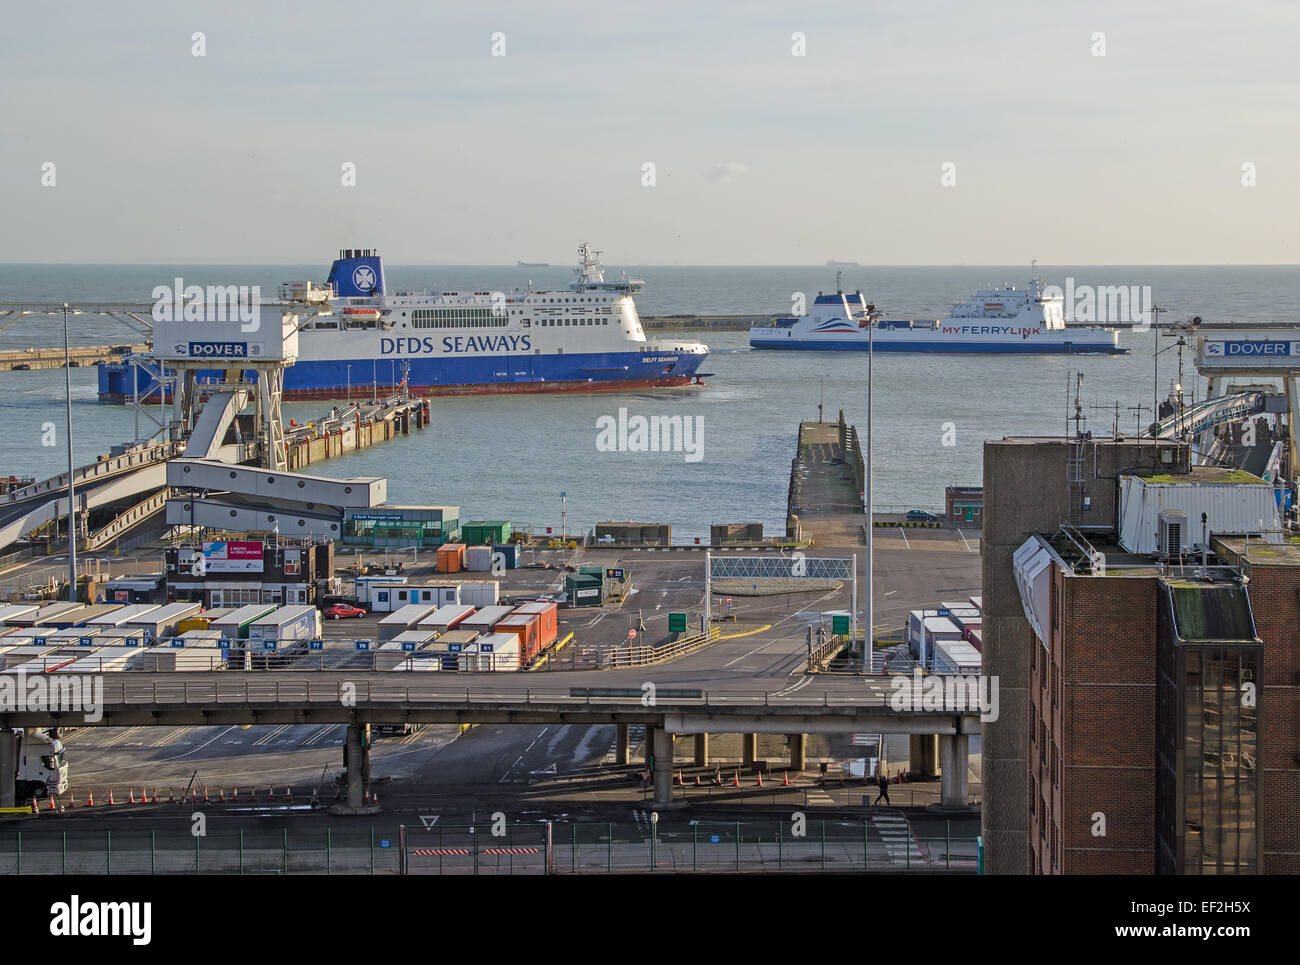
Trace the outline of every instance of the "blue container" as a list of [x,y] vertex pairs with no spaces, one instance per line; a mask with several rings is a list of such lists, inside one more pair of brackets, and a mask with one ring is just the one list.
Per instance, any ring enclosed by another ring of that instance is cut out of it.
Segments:
[[514,569],[519,566],[520,558],[520,548],[519,544],[512,543],[508,544],[493,545],[492,549],[495,560],[496,554],[501,554],[505,560],[505,565],[507,569]]

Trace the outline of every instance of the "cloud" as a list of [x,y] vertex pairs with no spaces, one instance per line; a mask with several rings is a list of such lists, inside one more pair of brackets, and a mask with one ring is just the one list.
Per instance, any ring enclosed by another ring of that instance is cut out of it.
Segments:
[[748,173],[750,169],[747,165],[737,162],[726,162],[715,165],[706,172],[705,176],[708,181],[716,183],[724,183],[729,182],[740,176]]

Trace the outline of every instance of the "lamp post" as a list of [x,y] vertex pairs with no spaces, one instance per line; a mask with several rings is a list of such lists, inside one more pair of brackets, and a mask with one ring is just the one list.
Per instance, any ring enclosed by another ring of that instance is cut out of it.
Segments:
[[873,556],[872,549],[873,527],[872,490],[872,403],[874,340],[874,318],[868,317],[869,342],[868,351],[867,416],[866,427],[864,497],[866,517],[865,546],[864,619],[863,669],[868,673],[871,669],[874,642],[873,635]]
[[350,406],[350,364],[346,365],[347,377],[347,401]]
[[70,376],[70,354],[68,320],[69,305],[65,302],[62,306],[65,355],[66,434],[68,466],[68,492],[69,510],[68,514],[69,568],[70,583],[69,592],[69,602],[75,603],[77,598],[76,524],[73,448],[72,441],[72,422]]

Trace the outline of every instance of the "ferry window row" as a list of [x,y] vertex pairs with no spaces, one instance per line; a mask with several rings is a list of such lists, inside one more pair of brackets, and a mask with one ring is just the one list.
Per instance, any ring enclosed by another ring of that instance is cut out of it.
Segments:
[[497,314],[489,307],[482,308],[448,309],[422,309],[411,311],[412,326],[417,328],[505,327],[509,322],[505,316]]
[[608,319],[601,318],[597,319],[580,318],[550,319],[540,318],[537,322],[539,325],[548,327],[567,326],[577,326],[608,325]]

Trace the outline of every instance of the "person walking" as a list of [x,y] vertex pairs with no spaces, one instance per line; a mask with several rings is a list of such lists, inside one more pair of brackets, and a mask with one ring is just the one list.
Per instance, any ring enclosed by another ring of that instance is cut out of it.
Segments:
[[879,789],[879,793],[872,805],[879,804],[882,798],[887,806],[890,804],[888,793],[888,779],[883,772],[879,772],[877,783]]

